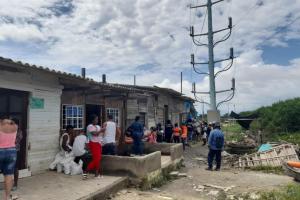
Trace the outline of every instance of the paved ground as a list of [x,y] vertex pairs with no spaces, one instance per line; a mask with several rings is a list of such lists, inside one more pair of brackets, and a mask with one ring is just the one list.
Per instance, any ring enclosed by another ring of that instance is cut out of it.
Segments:
[[46,173],[26,178],[20,180],[19,187],[18,191],[13,194],[19,196],[19,200],[69,200],[82,199],[86,198],[88,194],[98,193],[124,180],[125,179],[121,177],[105,176],[99,179],[92,176],[87,180],[83,181],[80,176],[70,176],[53,172],[48,172]]
[[[233,195],[238,196],[244,193],[254,193],[258,191],[264,191],[273,189],[279,186],[294,182],[290,177],[271,174],[241,171],[230,169],[224,169],[219,172],[211,172],[205,170],[206,164],[207,147],[203,147],[198,144],[192,148],[188,148],[185,154],[185,167],[181,171],[187,173],[187,177],[174,180],[160,188],[149,191],[142,192],[135,189],[122,190],[113,200],[124,200],[128,199],[135,200],[150,200],[163,199],[170,200],[174,199],[183,200],[194,200],[226,199],[230,199]],[[228,191],[224,192],[219,189],[208,187],[204,187],[205,184],[221,187],[227,187]]]

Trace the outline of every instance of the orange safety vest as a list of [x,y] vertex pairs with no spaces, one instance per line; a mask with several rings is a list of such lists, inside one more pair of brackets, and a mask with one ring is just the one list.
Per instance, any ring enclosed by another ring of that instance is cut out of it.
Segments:
[[180,131],[182,130],[178,127],[177,127],[173,129],[173,135],[176,136],[180,136]]
[[183,138],[187,138],[187,134],[188,130],[187,132],[187,126],[181,126],[182,132],[181,138],[182,137]]

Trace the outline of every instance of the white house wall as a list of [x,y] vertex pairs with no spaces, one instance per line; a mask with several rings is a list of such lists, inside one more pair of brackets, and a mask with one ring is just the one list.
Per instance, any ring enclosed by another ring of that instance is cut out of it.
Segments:
[[62,87],[58,84],[58,80],[55,78],[45,74],[33,73],[17,73],[1,71],[0,76],[0,88],[10,89],[29,92],[30,97],[40,98],[44,99],[44,109],[34,109],[28,108],[27,144],[28,148],[27,157],[27,163],[28,167],[33,174],[46,170],[56,154],[58,150],[59,133],[60,125],[60,115],[61,95]]

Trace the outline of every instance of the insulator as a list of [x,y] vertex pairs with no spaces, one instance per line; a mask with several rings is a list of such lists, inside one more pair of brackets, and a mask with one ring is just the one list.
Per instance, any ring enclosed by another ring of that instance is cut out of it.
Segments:
[[229,22],[228,28],[230,28],[231,30],[232,26],[232,17],[230,17],[228,18]]
[[192,25],[190,28],[190,36],[193,37],[194,37],[194,27]]
[[235,78],[233,78],[232,81],[232,90],[235,91]]
[[191,54],[191,64],[194,64],[194,54]]
[[232,48],[230,48],[230,58],[233,59],[234,57],[234,49]]

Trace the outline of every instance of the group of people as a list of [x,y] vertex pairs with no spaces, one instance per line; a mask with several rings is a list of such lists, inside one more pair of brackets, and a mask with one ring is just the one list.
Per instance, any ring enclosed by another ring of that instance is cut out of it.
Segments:
[[0,119],[0,171],[4,176],[4,195],[3,199],[5,200],[12,199],[11,192],[12,189],[16,190],[18,181],[18,166],[20,158],[17,156],[20,149],[20,145],[22,138],[22,133],[19,126],[19,120],[12,118],[8,116],[1,116]]
[[85,132],[81,131],[79,135],[76,135],[72,126],[66,126],[66,132],[60,137],[60,145],[61,151],[57,154],[56,158],[53,163],[50,164],[50,169],[54,169],[58,167],[62,162],[66,162],[66,158],[73,158],[68,161],[79,164],[81,160],[82,165],[82,173],[83,179],[86,179],[88,172],[93,172],[95,175],[95,177],[101,177],[101,163],[102,155],[116,155],[116,147],[118,143],[118,139],[120,135],[120,130],[116,123],[113,121],[113,117],[109,114],[108,119],[101,127],[98,123],[99,123],[99,119],[97,115],[91,115],[91,123],[87,127]]

